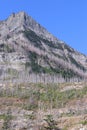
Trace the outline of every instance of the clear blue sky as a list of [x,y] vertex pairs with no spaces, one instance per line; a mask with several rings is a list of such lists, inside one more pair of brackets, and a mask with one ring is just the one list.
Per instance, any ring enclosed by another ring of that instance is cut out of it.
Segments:
[[26,12],[42,25],[50,32],[58,38],[64,41],[69,45],[75,49],[87,55],[87,0],[0,0],[0,20],[5,19],[13,12],[25,11]]

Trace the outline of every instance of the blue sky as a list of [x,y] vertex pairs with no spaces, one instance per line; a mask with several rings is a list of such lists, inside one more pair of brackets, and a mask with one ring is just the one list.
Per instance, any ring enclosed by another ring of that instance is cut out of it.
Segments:
[[26,12],[42,25],[50,32],[54,35],[59,39],[64,41],[69,45],[75,49],[87,55],[87,38],[86,40],[87,34],[87,0],[0,0],[0,20],[6,19],[12,12],[17,12],[24,11]]

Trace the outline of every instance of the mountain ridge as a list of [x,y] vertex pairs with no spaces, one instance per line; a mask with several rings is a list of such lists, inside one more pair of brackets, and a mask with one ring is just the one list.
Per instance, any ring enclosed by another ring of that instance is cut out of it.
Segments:
[[[6,20],[2,22],[1,21],[0,28],[0,53],[1,59],[0,57],[1,63],[7,68],[3,67],[5,69],[6,69],[4,73],[7,74],[7,78],[8,76],[8,70],[9,68],[16,72],[17,72],[19,76],[21,73],[21,71],[25,73],[45,74],[54,75],[61,75],[64,79],[71,78],[78,78],[78,80],[83,79],[87,77],[87,57],[84,55],[75,50],[69,46],[64,42],[59,40],[54,36],[51,34],[43,27],[34,20],[33,19],[30,15],[29,17],[25,12],[20,12],[16,14],[14,13]],[[27,68],[27,73],[26,71]],[[3,56],[4,54],[4,58]],[[7,67],[6,65],[7,63]]]
[[[44,33],[47,34],[48,37],[47,38],[49,38],[50,41],[50,37],[51,39],[52,40],[51,36],[52,38],[53,36],[53,41],[54,39],[59,40],[50,33],[43,27],[38,23],[30,16],[28,16],[28,14],[23,11],[22,12],[16,13],[11,14],[7,20],[6,19],[7,22],[11,20],[12,18],[12,21],[14,17],[15,18],[16,16],[16,20],[18,17],[18,22],[20,18],[20,23],[18,24],[20,24],[26,28],[29,28],[33,31],[37,33],[39,34],[37,35],[41,35],[40,36],[44,34]],[[46,35],[44,36],[46,37]],[[9,24],[9,23],[8,22],[8,24]],[[9,19],[10,19],[10,20],[9,20]]]

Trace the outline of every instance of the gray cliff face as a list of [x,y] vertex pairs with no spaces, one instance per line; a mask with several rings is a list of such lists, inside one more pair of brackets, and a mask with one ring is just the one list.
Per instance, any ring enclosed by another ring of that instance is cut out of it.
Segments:
[[9,18],[4,21],[0,21],[0,66],[1,74],[1,78],[2,80],[5,75],[6,80],[7,78],[19,76],[22,74],[22,78],[27,74],[32,74],[30,73],[37,74],[42,74],[55,75],[56,78],[59,75],[64,78],[78,78],[82,79],[87,77],[87,57],[84,55],[76,51],[72,48],[70,47],[62,41],[61,41],[56,38],[51,34],[44,28],[29,16],[24,12],[20,12],[16,14],[14,12]]

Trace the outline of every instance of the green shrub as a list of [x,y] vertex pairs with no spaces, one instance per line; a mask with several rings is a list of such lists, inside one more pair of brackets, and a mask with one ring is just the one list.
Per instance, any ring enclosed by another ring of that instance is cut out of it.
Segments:
[[81,122],[82,123],[80,124],[87,125],[87,120],[85,120]]
[[52,115],[47,115],[45,120],[44,118],[45,122],[46,120],[47,126],[45,126],[45,129],[48,130],[60,130],[57,126],[57,122],[53,119]]
[[11,110],[9,108],[6,115],[4,115],[4,121],[2,129],[5,130],[9,130],[10,128],[10,122],[12,119]]

